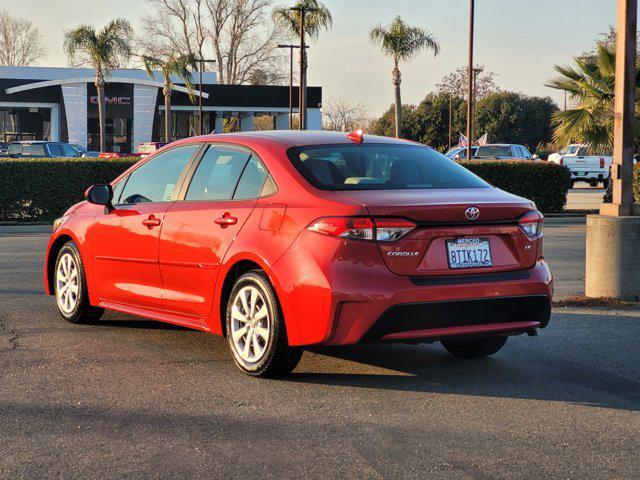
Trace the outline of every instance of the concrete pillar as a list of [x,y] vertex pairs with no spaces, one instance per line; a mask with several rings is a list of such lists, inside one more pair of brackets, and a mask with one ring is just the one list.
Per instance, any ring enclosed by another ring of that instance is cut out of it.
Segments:
[[587,219],[586,232],[586,277],[585,293],[587,297],[611,297],[624,300],[635,301],[640,301],[640,254],[640,217],[627,216],[621,217],[598,215],[589,215]]
[[322,130],[322,114],[320,108],[307,108],[307,130]]
[[50,135],[51,141],[61,141],[60,134],[60,121],[61,123],[60,108],[57,106],[52,106],[50,114]]
[[134,87],[133,110],[132,147],[132,152],[136,152],[140,143],[148,142],[152,141],[152,135],[156,104],[158,93],[158,87],[135,84]]
[[69,143],[75,143],[87,147],[87,83],[79,83],[77,84],[69,84],[61,86],[66,115]]
[[215,133],[218,134],[224,133],[224,123],[223,112],[218,111],[217,113],[216,111],[215,122]]
[[240,131],[252,131],[255,129],[254,120],[254,114],[252,111],[247,113],[240,113]]
[[289,114],[287,113],[279,113],[275,114],[275,129],[278,130],[285,130],[289,129]]

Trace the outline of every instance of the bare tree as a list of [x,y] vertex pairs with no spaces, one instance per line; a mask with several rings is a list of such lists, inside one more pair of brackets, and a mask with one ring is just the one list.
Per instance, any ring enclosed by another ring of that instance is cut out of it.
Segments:
[[43,45],[42,36],[37,28],[27,18],[13,17],[5,9],[0,12],[0,65],[17,66],[27,66],[36,62],[46,54],[46,49]]
[[352,131],[360,128],[366,130],[371,120],[368,118],[366,106],[362,103],[352,104],[339,96],[330,100],[323,109],[324,119],[324,127],[326,130],[343,131]]
[[153,10],[153,14],[142,20],[142,34],[139,40],[139,47],[148,55],[165,55],[169,52],[176,51],[194,55],[198,58],[215,59],[219,84],[240,84],[261,81],[271,83],[281,83],[286,77],[284,72],[278,75],[265,75],[264,72],[282,72],[283,58],[276,45],[283,35],[270,16],[272,5],[271,0],[148,0]]
[[[437,87],[440,92],[451,94],[455,97],[465,98],[467,94],[468,82],[468,66],[462,66],[451,73],[443,77]],[[476,100],[479,100],[491,93],[499,92],[500,90],[495,81],[497,74],[486,70],[483,65],[477,65],[474,69],[480,69],[481,71],[475,75]]]

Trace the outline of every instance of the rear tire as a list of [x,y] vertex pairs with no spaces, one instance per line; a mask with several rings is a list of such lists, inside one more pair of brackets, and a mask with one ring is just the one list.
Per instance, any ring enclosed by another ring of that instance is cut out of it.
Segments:
[[269,378],[281,377],[291,373],[300,361],[303,352],[300,347],[289,347],[284,319],[275,291],[264,272],[256,270],[245,273],[236,281],[230,294],[226,309],[226,330],[229,345],[234,361],[240,370],[251,376]]
[[570,180],[569,185],[569,189],[573,189],[575,186],[575,182],[574,180]]
[[90,305],[84,267],[77,245],[72,241],[67,241],[59,251],[56,261],[53,275],[54,293],[58,310],[64,319],[73,324],[95,322],[102,316],[104,309]]
[[504,346],[507,340],[507,336],[493,336],[484,338],[467,340],[449,340],[441,342],[445,349],[454,356],[462,358],[479,358],[488,356],[496,353]]

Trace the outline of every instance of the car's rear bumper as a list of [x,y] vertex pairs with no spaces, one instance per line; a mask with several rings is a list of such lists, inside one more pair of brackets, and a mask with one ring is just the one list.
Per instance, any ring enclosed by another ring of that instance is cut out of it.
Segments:
[[[330,344],[337,345],[353,344],[365,341],[392,341],[437,338],[453,335],[486,334],[491,332],[520,333],[547,325],[553,289],[553,277],[545,261],[540,258],[530,269],[483,274],[426,275],[412,276],[394,274],[385,266],[377,245],[370,242],[345,241],[305,231],[273,267],[273,276],[285,318],[290,345]],[[535,315],[529,308],[536,302]]]
[[608,172],[602,171],[601,170],[597,171],[591,171],[585,170],[587,171],[574,170],[576,171],[571,171],[571,179],[575,181],[584,180],[586,181],[591,180],[597,180],[602,181],[608,178]]
[[517,334],[527,332],[546,326],[550,318],[553,281],[549,268],[544,261],[538,261],[533,269],[507,273],[471,276],[456,275],[449,278],[400,278],[399,281],[409,282],[404,288],[395,288],[390,281],[388,297],[365,302],[345,300],[335,307],[336,313],[331,334],[325,343],[341,345],[363,342],[412,341],[422,340],[431,341],[458,335]]

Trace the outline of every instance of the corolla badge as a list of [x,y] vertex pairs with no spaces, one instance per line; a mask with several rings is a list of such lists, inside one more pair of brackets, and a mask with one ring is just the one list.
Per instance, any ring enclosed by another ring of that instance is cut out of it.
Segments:
[[396,256],[407,257],[418,256],[420,252],[416,251],[391,251],[386,253],[389,256]]
[[473,207],[470,207],[465,210],[465,214],[466,218],[470,220],[474,220],[478,219],[480,214],[480,210],[476,207],[472,206]]

